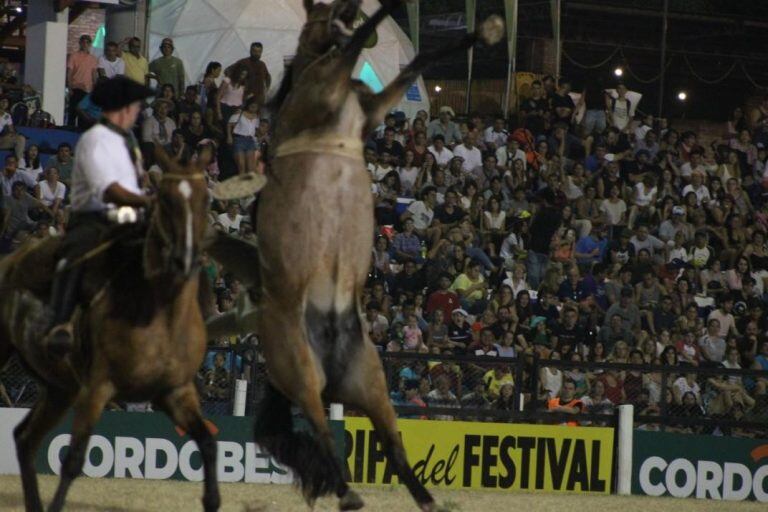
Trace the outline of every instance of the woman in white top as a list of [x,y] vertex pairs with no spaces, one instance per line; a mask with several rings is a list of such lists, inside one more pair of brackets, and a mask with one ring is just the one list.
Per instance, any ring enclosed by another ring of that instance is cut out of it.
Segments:
[[605,215],[606,224],[612,226],[623,225],[627,209],[626,204],[620,196],[620,192],[618,187],[614,185],[610,188],[609,197],[608,199],[604,199],[600,207],[601,212]]
[[409,149],[405,151],[404,164],[398,168],[399,177],[402,190],[402,195],[406,197],[415,197],[415,185],[421,169],[413,164],[415,157],[415,152]]
[[36,195],[39,200],[52,211],[54,218],[56,218],[66,195],[67,188],[65,184],[59,181],[59,174],[58,169],[54,167],[49,167],[45,173],[45,180],[41,181],[36,187]]
[[492,244],[491,252],[493,256],[497,255],[504,239],[506,216],[506,212],[502,210],[498,197],[494,196],[490,196],[488,200],[486,209],[483,213],[482,222],[482,233],[485,239],[486,244]]
[[[549,400],[558,397],[563,384],[563,372],[558,368],[543,366],[539,371],[540,399]],[[560,356],[558,352],[554,351],[550,354],[550,359],[555,360],[561,360]]]
[[31,144],[24,153],[24,158],[19,162],[18,167],[23,170],[37,181],[43,179],[44,170],[39,155],[39,148],[36,144]]
[[642,182],[635,184],[634,195],[634,203],[630,209],[628,221],[628,229],[633,229],[636,218],[641,212],[644,216],[651,217],[655,212],[655,204],[658,190],[655,184],[655,178],[649,174],[643,175]]
[[218,118],[227,121],[243,105],[245,84],[248,73],[244,66],[240,71],[237,77],[232,77],[225,75],[218,90],[216,100]]
[[233,114],[229,119],[227,134],[227,143],[231,145],[233,149],[234,159],[238,169],[239,174],[250,173],[255,173],[258,169],[258,159],[257,154],[258,150],[255,137],[256,131],[259,125],[259,106],[256,97],[251,97],[247,101],[242,110],[238,113]]

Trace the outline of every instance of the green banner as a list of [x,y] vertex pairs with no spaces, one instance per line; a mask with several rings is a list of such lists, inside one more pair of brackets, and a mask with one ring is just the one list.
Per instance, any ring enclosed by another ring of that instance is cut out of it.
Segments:
[[635,430],[633,442],[633,474],[632,493],[656,496],[668,495],[680,498],[693,497],[704,499],[729,500],[735,501],[748,500],[768,501],[768,439],[749,439],[640,431]]
[[[147,413],[104,412],[90,440],[87,458],[83,471],[88,477],[105,477],[151,479],[174,479],[192,481],[202,481],[201,458],[196,444],[189,435],[174,425],[163,413]],[[292,483],[293,477],[289,471],[279,465],[253,441],[253,417],[222,416],[205,419],[209,429],[214,433],[218,445],[217,470],[219,482]],[[58,474],[70,440],[71,416],[48,435],[38,451],[36,465],[39,472]],[[330,422],[341,458],[344,451],[344,421]]]

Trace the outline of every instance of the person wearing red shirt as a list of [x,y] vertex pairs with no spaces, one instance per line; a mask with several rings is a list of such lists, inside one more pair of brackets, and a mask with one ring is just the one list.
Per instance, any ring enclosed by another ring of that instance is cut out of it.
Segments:
[[440,275],[438,282],[439,289],[431,293],[428,298],[426,306],[426,310],[427,314],[431,314],[434,310],[439,309],[444,313],[443,317],[446,324],[450,321],[453,310],[461,307],[459,298],[457,294],[449,290],[452,283],[450,275],[446,273]]

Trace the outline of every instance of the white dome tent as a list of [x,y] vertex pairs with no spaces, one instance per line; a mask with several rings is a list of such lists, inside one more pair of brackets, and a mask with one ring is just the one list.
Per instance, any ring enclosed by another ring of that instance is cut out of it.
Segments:
[[[250,43],[261,41],[264,46],[263,58],[272,76],[271,93],[275,91],[282,79],[285,59],[290,59],[295,54],[300,30],[306,18],[301,0],[151,0],[149,51],[151,60],[159,55],[159,45],[162,38],[171,37],[174,41],[176,55],[184,61],[188,84],[200,81],[208,62],[217,61],[227,66],[249,54]],[[414,58],[414,50],[410,41],[394,20],[387,18],[377,29],[377,43],[371,48],[365,48],[352,75],[360,78],[376,91],[394,79],[403,67]],[[429,111],[429,102],[423,80],[419,79],[397,107],[411,119],[420,108]],[[364,0],[362,10],[369,17],[380,5],[377,0]]]

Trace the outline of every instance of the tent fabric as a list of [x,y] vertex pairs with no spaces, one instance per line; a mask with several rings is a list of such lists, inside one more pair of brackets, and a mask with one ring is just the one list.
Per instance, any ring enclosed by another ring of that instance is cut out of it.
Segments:
[[[274,92],[282,79],[285,59],[295,55],[300,31],[306,17],[301,0],[151,0],[149,51],[151,60],[160,55],[159,45],[163,38],[170,37],[175,41],[175,55],[184,60],[187,84],[197,83],[201,78],[209,61],[217,61],[226,66],[248,55],[251,42],[260,41],[264,46],[263,58],[272,76],[272,86],[270,92]],[[375,46],[364,50],[353,72],[354,77],[359,78],[366,63],[384,86],[393,80],[397,75],[415,56],[411,41],[393,19],[387,18],[377,29],[378,40]],[[419,78],[416,84],[402,100],[396,109],[405,112],[410,119],[421,109],[429,111],[429,100],[423,80]],[[380,7],[378,0],[363,0],[362,10],[369,17]],[[370,70],[366,69],[366,74],[370,76]]]

